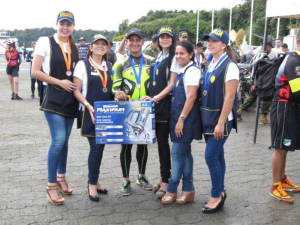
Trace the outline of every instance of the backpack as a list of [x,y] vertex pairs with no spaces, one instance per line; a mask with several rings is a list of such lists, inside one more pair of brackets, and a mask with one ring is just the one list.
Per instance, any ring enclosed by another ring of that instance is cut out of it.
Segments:
[[262,100],[272,100],[275,94],[276,90],[275,83],[275,79],[279,68],[286,56],[287,55],[283,53],[279,53],[277,57],[271,60],[267,57],[258,60],[254,66],[254,75],[253,75],[256,79],[255,87],[254,90],[255,90],[258,97]]

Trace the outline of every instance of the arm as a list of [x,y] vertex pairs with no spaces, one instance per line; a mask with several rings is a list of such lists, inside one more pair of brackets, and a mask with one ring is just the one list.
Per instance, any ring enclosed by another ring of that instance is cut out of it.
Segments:
[[224,125],[232,109],[234,101],[236,94],[237,87],[238,83],[238,80],[229,80],[225,85],[225,97],[221,114],[219,118],[218,123],[215,128],[214,133],[214,138],[218,140],[224,138]]
[[[181,113],[182,116],[183,114],[186,118],[188,116],[194,105],[194,103],[197,97],[197,94],[198,86],[187,86],[187,89],[188,95],[185,102],[183,109]],[[184,121],[179,117],[175,127],[175,133],[177,137],[181,137],[183,135],[183,131]]]
[[68,80],[67,79],[61,80],[58,79],[50,76],[41,71],[42,64],[44,59],[44,57],[39,55],[35,55],[33,60],[32,67],[32,76],[33,76],[39,80],[52,84],[60,86],[67,91],[70,92],[71,92],[78,87],[75,84]]
[[127,96],[124,91],[122,91],[121,87],[123,79],[122,76],[122,70],[123,66],[122,62],[118,62],[114,64],[113,68],[115,71],[115,73],[112,78],[112,93],[115,94],[115,98],[117,98],[119,100],[126,100],[127,98]]
[[127,32],[124,36],[124,37],[120,45],[117,50],[117,52],[123,55],[126,54],[126,50],[124,50],[124,47],[125,41],[127,37]]

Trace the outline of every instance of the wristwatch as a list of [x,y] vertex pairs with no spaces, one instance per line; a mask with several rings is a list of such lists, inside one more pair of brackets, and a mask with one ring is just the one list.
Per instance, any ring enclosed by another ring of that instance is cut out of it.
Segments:
[[158,96],[155,96],[153,97],[156,103],[157,102],[159,101]]
[[181,114],[180,117],[184,122],[186,118],[185,116]]

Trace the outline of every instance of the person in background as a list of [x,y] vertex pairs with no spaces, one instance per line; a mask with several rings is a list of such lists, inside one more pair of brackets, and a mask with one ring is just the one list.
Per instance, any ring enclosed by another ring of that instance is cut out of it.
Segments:
[[48,182],[46,186],[47,199],[53,204],[58,205],[63,204],[64,200],[59,190],[64,194],[69,195],[73,193],[73,189],[68,186],[66,179],[66,172],[68,149],[68,145],[69,137],[71,133],[74,119],[77,115],[77,101],[72,92],[78,87],[73,82],[73,71],[79,59],[78,49],[72,36],[74,30],[75,22],[73,13],[67,11],[63,11],[58,14],[56,22],[57,29],[57,33],[50,37],[40,37],[36,44],[35,53],[32,65],[32,75],[43,82],[43,90],[40,94],[41,105],[40,110],[43,111],[49,127],[51,138],[51,144],[48,151],[48,157],[47,161],[48,167]]
[[[193,158],[192,154],[191,143],[194,140],[202,140],[201,118],[199,111],[200,102],[199,99],[200,97],[198,89],[200,85],[201,70],[194,64],[194,50],[191,42],[187,41],[182,41],[177,43],[175,53],[175,57],[181,68],[173,88],[170,118],[170,133],[171,141],[173,142],[171,151],[172,163],[171,177],[169,178],[169,182],[166,195],[161,200],[161,204],[170,204],[175,201],[179,204],[184,204],[194,200],[195,193],[193,181]],[[181,196],[177,199],[177,191],[179,183],[182,178],[182,189]]]
[[161,50],[156,59],[155,64],[151,66],[150,73],[151,74],[150,79],[149,96],[142,97],[141,100],[150,100],[155,101],[155,124],[160,166],[160,178],[158,182],[152,186],[158,198],[163,198],[167,190],[168,184],[168,179],[170,178],[171,162],[169,140],[168,142],[170,127],[169,129],[170,115],[171,97],[170,93],[172,91],[177,75],[172,73],[170,70],[175,53],[175,43],[176,45],[174,29],[172,27],[165,25],[158,30],[158,48]]
[[5,56],[7,61],[7,65],[6,70],[7,76],[10,83],[10,87],[12,92],[11,100],[24,100],[18,95],[19,87],[19,67],[22,61],[21,57],[17,50],[16,49],[15,42],[13,41],[9,41],[7,44],[7,49],[5,52]]
[[111,63],[113,66],[117,60],[117,58],[116,54],[112,48],[113,44],[113,43],[112,41],[108,41],[108,50],[107,55],[108,53],[108,57],[107,61]]
[[80,60],[82,60],[86,59],[87,53],[89,49],[89,45],[86,44],[86,39],[84,37],[80,37],[82,38],[79,38],[80,45],[78,46],[79,56]]
[[[294,203],[294,199],[286,192],[299,193],[300,189],[299,185],[294,185],[286,174],[287,154],[296,150],[300,150],[300,91],[299,85],[300,81],[300,31],[297,32],[296,39],[297,50],[291,54],[287,55],[278,70],[275,81],[276,92],[271,105],[270,117],[272,122],[271,127],[271,147],[275,149],[272,159],[272,183],[269,190],[269,194],[276,199],[282,202],[289,203]],[[291,173],[296,176],[298,175],[298,171],[294,169],[294,165],[290,165]]]
[[103,189],[99,181],[100,168],[105,144],[96,144],[95,131],[94,102],[99,101],[106,101],[113,100],[112,89],[111,71],[112,67],[111,63],[107,61],[108,51],[108,42],[105,36],[98,34],[93,36],[87,55],[86,59],[78,62],[74,71],[74,83],[78,88],[73,92],[80,104],[79,109],[79,113],[80,115],[78,119],[81,130],[81,136],[87,137],[90,146],[90,150],[88,158],[88,192],[90,200],[98,202],[99,198],[98,193],[103,194],[107,194],[107,190]]
[[179,34],[179,39],[180,43],[181,41],[188,40],[188,35],[187,31],[180,31]]
[[275,41],[275,47],[272,49],[277,53],[275,54],[282,53],[281,42],[281,41],[278,37]]
[[152,37],[152,41],[151,46],[144,51],[145,53],[146,54],[153,57],[153,58],[157,58],[155,57],[159,54],[160,50],[158,47],[158,35],[156,34],[155,33]]
[[38,86],[38,96],[40,96],[41,82],[42,81],[40,81],[34,77],[33,77],[31,73],[32,71],[32,61],[34,56],[34,52],[36,43],[34,40],[31,44],[32,50],[27,53],[26,61],[30,61],[30,70],[31,86],[31,98],[34,99],[35,97],[34,93],[35,91],[35,85],[37,82]]
[[199,41],[196,45],[195,58],[195,62],[198,67],[199,68],[203,71],[204,71],[206,59],[205,53],[204,55],[203,50],[203,44],[200,42]]
[[[123,60],[117,61],[113,67],[112,74],[113,72],[113,92],[115,93],[115,97],[119,100],[127,100],[130,95],[132,100],[137,100],[149,93],[150,66],[154,59],[150,56],[147,55],[142,52],[142,47],[144,43],[144,35],[141,30],[134,28],[128,31],[127,35],[126,44],[128,48],[128,53],[124,56]],[[127,196],[131,194],[131,183],[129,175],[130,169],[132,144],[124,144],[121,146],[120,159],[123,177],[123,183],[121,193],[123,196]],[[136,183],[141,186],[146,190],[152,190],[152,186],[145,175],[148,156],[148,150],[147,145],[137,144],[136,158],[138,163],[138,175]]]
[[288,46],[285,42],[281,47],[282,52],[287,53],[289,52]]
[[26,59],[27,51],[26,45],[24,42],[22,47],[21,47],[24,59],[25,60]]
[[[272,42],[267,42],[266,45],[266,52],[270,60],[274,59],[277,55],[278,53],[279,52],[275,52],[277,51],[273,49],[273,47]],[[281,48],[280,49],[281,51]]]
[[233,53],[231,47],[228,45],[229,41],[229,36],[226,31],[219,28],[217,28],[209,34],[204,36],[202,41],[207,41],[207,46],[209,53],[214,57],[206,66],[204,75],[201,79],[201,104],[200,108],[204,135],[206,143],[205,156],[206,163],[209,168],[212,186],[210,199],[205,204],[202,208],[203,213],[214,213],[222,208],[226,199],[227,195],[224,188],[226,167],[225,158],[224,145],[230,133],[232,128],[237,129],[237,119],[236,115],[237,105],[237,88],[239,77],[239,69],[237,65],[233,60]]
[[124,36],[124,37],[121,42],[117,50],[117,54],[118,53],[122,55],[125,55],[126,54],[128,49],[127,50],[127,46],[125,47],[127,36],[127,32]]

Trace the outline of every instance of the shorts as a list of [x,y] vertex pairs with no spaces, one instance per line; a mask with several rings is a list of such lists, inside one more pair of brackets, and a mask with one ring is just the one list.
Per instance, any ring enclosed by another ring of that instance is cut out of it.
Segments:
[[286,103],[284,102],[272,101],[270,114],[271,126],[271,147],[276,148],[284,149],[289,151],[300,150],[300,104],[298,103],[290,102]]
[[12,75],[14,77],[19,77],[19,66],[7,66],[6,71],[6,72],[8,75]]

